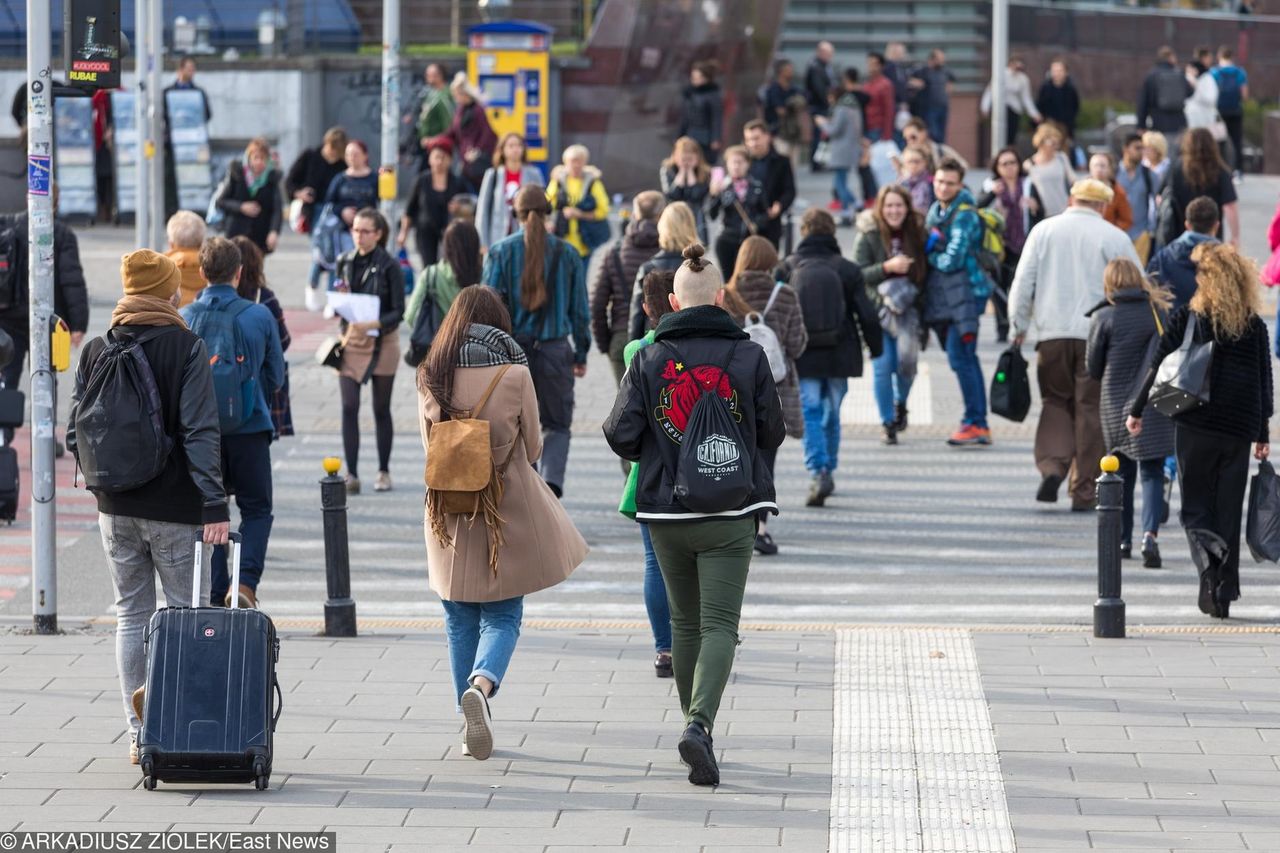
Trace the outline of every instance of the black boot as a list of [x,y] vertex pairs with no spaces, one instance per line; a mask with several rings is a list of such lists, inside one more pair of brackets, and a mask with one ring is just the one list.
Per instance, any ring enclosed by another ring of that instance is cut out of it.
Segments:
[[703,786],[714,786],[720,784],[720,775],[714,755],[713,741],[710,735],[700,723],[692,722],[687,727],[678,743],[678,749],[682,763],[689,767],[688,781],[692,784]]

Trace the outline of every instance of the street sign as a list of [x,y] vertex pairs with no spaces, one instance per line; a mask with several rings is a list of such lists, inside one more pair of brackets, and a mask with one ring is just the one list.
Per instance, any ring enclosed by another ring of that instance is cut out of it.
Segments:
[[91,90],[118,88],[121,80],[120,33],[120,0],[64,0],[64,60],[68,82],[72,85]]

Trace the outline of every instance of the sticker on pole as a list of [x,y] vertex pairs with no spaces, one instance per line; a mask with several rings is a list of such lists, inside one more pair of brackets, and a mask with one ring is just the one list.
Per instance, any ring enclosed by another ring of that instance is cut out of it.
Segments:
[[47,197],[50,193],[51,179],[51,157],[47,155],[29,155],[28,160],[28,194]]

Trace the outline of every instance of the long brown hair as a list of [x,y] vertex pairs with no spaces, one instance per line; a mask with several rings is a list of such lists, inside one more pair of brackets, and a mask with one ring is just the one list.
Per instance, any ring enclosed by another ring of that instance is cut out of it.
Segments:
[[441,246],[441,255],[452,270],[459,286],[465,287],[480,283],[482,272],[481,247],[478,233],[472,223],[461,220],[454,220],[445,230]]
[[257,302],[259,291],[265,284],[263,257],[261,250],[247,237],[242,235],[234,237],[232,241],[240,251],[241,261],[241,274],[237,292],[240,297],[253,302]]
[[1180,157],[1182,173],[1193,190],[1204,191],[1211,189],[1217,184],[1221,172],[1225,167],[1211,133],[1207,128],[1193,128],[1186,131],[1183,137]]
[[504,151],[506,142],[510,139],[514,138],[521,142],[522,147],[521,160],[522,164],[528,162],[528,146],[523,136],[517,133],[509,132],[502,136],[494,150],[492,158],[492,166],[495,168],[503,167],[505,163]]
[[[510,314],[495,290],[482,284],[463,288],[446,314],[426,357],[418,368],[417,381],[419,389],[432,395],[443,410],[450,410],[454,376],[459,364],[459,352],[468,335],[472,324],[488,325],[510,334],[512,328]],[[422,310],[430,310],[428,305]]]
[[883,209],[886,198],[890,195],[897,195],[907,207],[907,214],[901,228],[901,252],[913,260],[907,276],[910,280],[918,285],[923,285],[927,276],[927,261],[925,251],[926,241],[923,216],[913,208],[910,193],[905,187],[895,184],[882,186],[875,199],[874,214],[880,238],[888,254],[892,245],[892,234],[883,214]]
[[513,202],[517,218],[523,225],[524,263],[520,278],[521,304],[525,310],[532,312],[539,309],[546,303],[548,286],[546,281],[545,264],[547,237],[545,223],[551,209],[543,187],[536,185],[526,185],[519,190]]
[[705,159],[701,145],[689,136],[682,136],[675,141],[671,155],[662,164],[664,168],[679,169],[679,157],[685,153],[692,153],[697,155],[698,161],[695,170],[696,180],[701,183],[710,180],[711,170]]
[[1190,302],[1191,310],[1209,320],[1212,325],[1215,338],[1233,340],[1241,338],[1247,331],[1251,320],[1261,310],[1258,286],[1259,277],[1257,268],[1253,261],[1243,256],[1231,245],[1216,243],[1202,243],[1193,250],[1190,260],[1197,265],[1196,283],[1197,289]]
[[777,252],[770,240],[758,235],[748,237],[742,244],[737,255],[732,275],[725,286],[724,308],[735,317],[744,318],[755,310],[738,290],[739,279],[745,273],[751,271],[770,272],[777,266],[778,260]]

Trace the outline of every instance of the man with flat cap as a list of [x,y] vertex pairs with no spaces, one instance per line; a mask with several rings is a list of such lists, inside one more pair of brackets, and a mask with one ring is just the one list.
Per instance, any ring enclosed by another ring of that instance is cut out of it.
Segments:
[[1010,292],[1009,303],[1014,345],[1020,347],[1033,328],[1036,341],[1037,379],[1043,401],[1035,439],[1034,456],[1042,478],[1035,500],[1048,503],[1057,502],[1060,484],[1068,478],[1073,511],[1092,510],[1095,500],[1095,483],[1105,449],[1100,422],[1100,383],[1087,373],[1086,348],[1090,323],[1087,313],[1104,300],[1103,275],[1108,262],[1122,257],[1142,267],[1128,235],[1103,219],[1103,211],[1113,198],[1113,190],[1102,182],[1087,178],[1072,185],[1068,210],[1033,227],[1025,244]]

